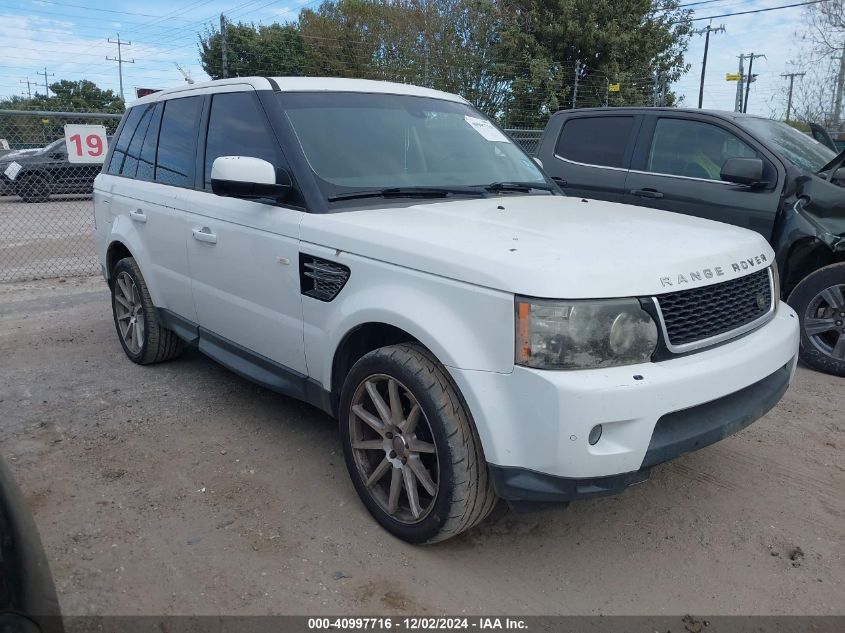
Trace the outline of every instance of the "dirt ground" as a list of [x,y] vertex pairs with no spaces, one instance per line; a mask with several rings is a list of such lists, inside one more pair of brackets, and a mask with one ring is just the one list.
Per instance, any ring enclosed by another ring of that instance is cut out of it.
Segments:
[[334,422],[316,409],[251,385],[194,352],[168,364],[139,368],[124,357],[113,328],[105,283],[95,277],[0,285],[0,449],[29,501],[51,563],[65,614],[499,614],[842,614],[845,610],[845,380],[800,368],[795,381],[778,408],[734,438],[655,469],[651,480],[618,496],[574,503],[570,507],[499,519],[437,546],[411,547],[387,535],[371,520],[355,495],[344,466]]

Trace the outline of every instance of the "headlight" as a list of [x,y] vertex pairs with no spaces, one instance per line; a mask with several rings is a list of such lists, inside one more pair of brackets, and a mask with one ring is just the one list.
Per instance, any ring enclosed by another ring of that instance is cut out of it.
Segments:
[[585,369],[635,364],[649,361],[658,341],[657,327],[651,316],[642,309],[637,299],[621,299],[586,301],[559,301],[516,298],[516,364],[530,367],[548,369]]

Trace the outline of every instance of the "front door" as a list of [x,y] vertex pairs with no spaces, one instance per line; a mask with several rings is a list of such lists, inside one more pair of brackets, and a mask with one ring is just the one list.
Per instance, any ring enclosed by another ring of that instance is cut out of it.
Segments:
[[[740,138],[739,133],[713,122],[661,115],[644,124],[638,141],[632,166],[626,181],[626,202],[700,217],[727,223],[756,231],[769,240],[772,234],[780,196],[779,175],[773,163],[747,138]],[[753,188],[720,180],[720,170],[725,161],[731,157],[762,158],[764,165],[764,178],[769,185]]]
[[306,374],[302,327],[300,287],[298,267],[300,211],[269,200],[256,201],[217,196],[211,192],[211,169],[214,159],[220,156],[238,155],[260,158],[282,168],[284,159],[261,105],[253,92],[215,93],[211,98],[203,171],[203,188],[187,192],[188,228],[187,236],[193,294],[201,329],[200,346],[213,346],[212,355],[219,358],[226,353],[229,366],[237,366],[236,355],[249,351],[299,374]]

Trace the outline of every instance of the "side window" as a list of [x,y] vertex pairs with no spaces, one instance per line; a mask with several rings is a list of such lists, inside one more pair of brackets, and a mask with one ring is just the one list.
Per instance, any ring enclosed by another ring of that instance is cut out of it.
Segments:
[[142,115],[136,127],[128,146],[123,164],[120,170],[120,174],[131,178],[135,178],[142,144],[154,109],[154,104],[150,104],[142,107],[143,111]]
[[138,165],[136,178],[143,180],[152,180],[154,176],[155,161],[158,142],[159,130],[164,106],[164,102],[160,102],[155,105],[149,125],[146,132],[138,161]]
[[204,178],[205,189],[211,190],[211,174],[213,162],[217,157],[239,155],[264,159],[276,166],[280,164],[279,150],[275,139],[265,122],[266,118],[264,113],[260,108],[254,95],[246,92],[214,94],[211,106],[206,144]]
[[169,100],[165,102],[160,129],[155,175],[155,181],[164,184],[184,187],[190,185],[192,168],[195,158],[195,147],[196,133],[202,106],[202,97],[189,97]]
[[620,168],[625,167],[624,160],[625,151],[629,141],[634,121],[633,116],[603,116],[601,117],[585,117],[571,118],[565,122],[556,146],[555,153],[562,158],[585,164]]
[[757,152],[731,133],[717,126],[707,123],[676,118],[662,118],[657,121],[648,159],[647,171],[657,173],[713,180],[720,180],[721,167],[727,159],[736,157],[743,158],[754,158],[759,157]]
[[145,108],[136,106],[130,109],[125,116],[125,121],[119,137],[115,141],[114,147],[109,165],[105,173],[112,174],[119,174],[123,164],[127,149],[140,119]]

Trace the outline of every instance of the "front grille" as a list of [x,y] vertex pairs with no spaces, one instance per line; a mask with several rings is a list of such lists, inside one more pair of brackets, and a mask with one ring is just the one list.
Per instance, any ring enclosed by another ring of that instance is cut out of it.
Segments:
[[670,344],[675,347],[694,343],[730,332],[755,321],[770,312],[772,305],[769,270],[765,269],[740,278],[712,285],[660,295],[656,297],[665,325],[665,333]]

